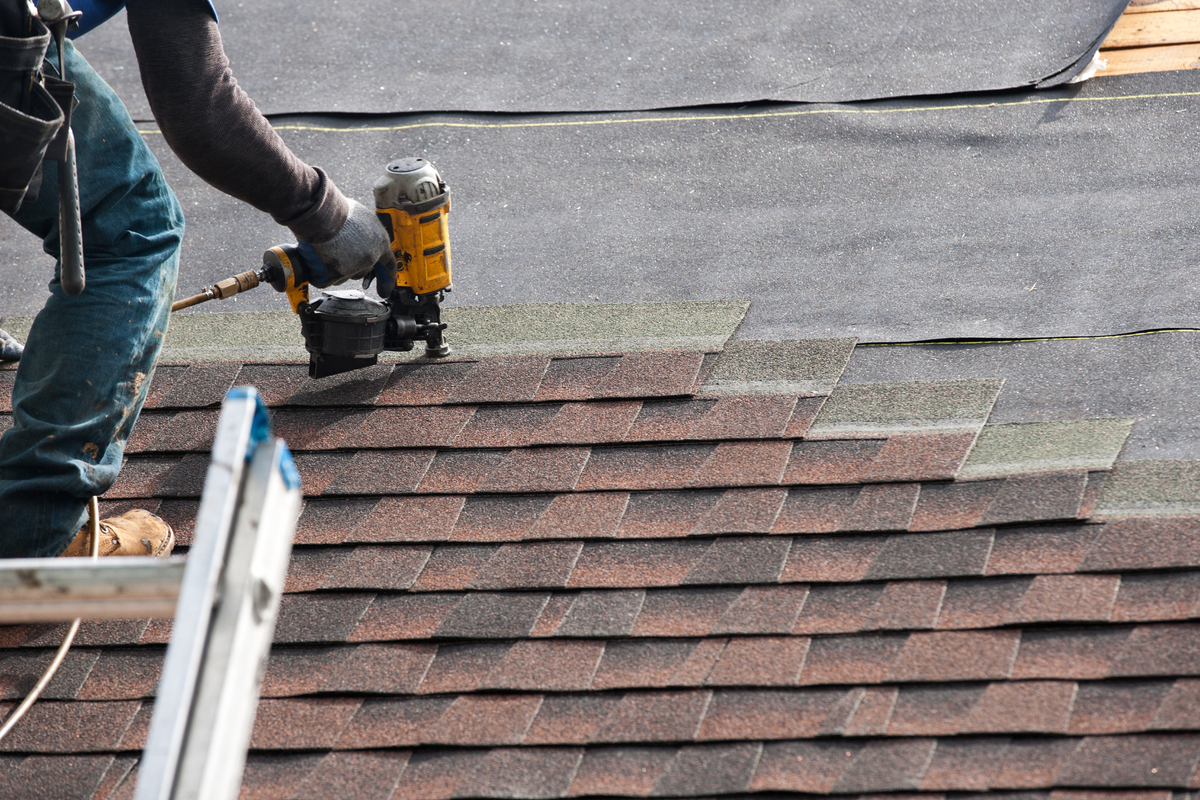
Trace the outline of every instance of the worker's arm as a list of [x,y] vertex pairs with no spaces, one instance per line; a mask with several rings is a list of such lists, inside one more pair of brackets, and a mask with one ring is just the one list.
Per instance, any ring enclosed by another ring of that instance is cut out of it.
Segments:
[[132,0],[127,4],[128,22],[147,98],[164,138],[183,163],[211,185],[270,214],[277,222],[290,228],[297,238],[312,245],[330,276],[326,284],[366,273],[378,261],[394,260],[386,234],[369,209],[346,199],[324,172],[301,161],[288,148],[232,76],[215,20],[206,0]]

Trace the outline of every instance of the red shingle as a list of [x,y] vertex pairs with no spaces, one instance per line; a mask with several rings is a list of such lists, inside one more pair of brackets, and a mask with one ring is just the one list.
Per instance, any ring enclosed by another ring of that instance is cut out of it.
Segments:
[[290,749],[295,750],[328,749],[334,746],[343,729],[347,726],[362,702],[359,698],[291,698],[287,699],[264,699],[259,702],[256,720],[249,747],[256,749]]
[[723,493],[711,490],[699,491],[634,493],[628,495],[628,503],[616,536],[623,538],[662,538],[688,535],[717,505]]
[[539,386],[535,399],[539,401],[566,400],[586,400],[593,396],[596,388],[619,362],[621,356],[596,356],[585,357],[552,358]]
[[840,530],[853,531],[902,531],[907,529],[912,518],[921,484],[883,484],[863,486],[855,502],[840,523]]
[[545,695],[541,707],[523,741],[524,745],[555,744],[573,744],[582,745],[588,743],[605,720],[621,701],[623,696],[615,694],[588,694],[554,695]]
[[799,438],[805,435],[822,408],[827,396],[805,397],[798,398],[790,419],[783,434],[785,438]]
[[425,361],[396,364],[383,390],[375,401],[377,406],[432,405],[443,403],[458,384],[474,368],[474,362],[468,361],[450,362]]
[[1200,566],[1200,527],[1194,518],[1147,518],[1132,517],[1109,520],[1103,527],[1079,569],[1092,571]]
[[792,686],[797,685],[811,641],[806,637],[736,637],[729,640],[717,663],[706,679],[706,684],[716,686]]
[[973,432],[946,434],[905,434],[890,437],[874,461],[862,476],[862,481],[875,482],[944,480],[952,479],[965,460],[977,436]]
[[447,800],[455,796],[458,786],[477,769],[488,751],[480,749],[418,751],[411,756],[396,787],[392,800]]
[[[199,362],[187,365],[163,365],[156,369],[144,406],[149,409],[175,407],[194,408],[220,404],[238,376],[242,366],[240,362]],[[0,391],[0,395],[9,401],[10,391]],[[9,406],[3,410],[12,410]]]
[[787,488],[769,489],[729,489],[722,496],[716,507],[693,528],[690,535],[701,535],[715,533],[766,533],[770,531],[788,493]]
[[412,587],[413,591],[449,591],[466,589],[480,576],[499,549],[499,545],[444,545],[435,548],[419,577]]
[[995,682],[988,685],[981,698],[961,726],[962,733],[1039,733],[1058,734],[1065,733],[1071,716],[1076,692],[1076,683],[1068,681],[1057,682],[1030,681],[1026,682]]
[[691,394],[703,357],[703,353],[687,352],[645,352],[624,354],[619,361],[601,380],[592,394],[597,398],[633,398],[684,395]]
[[722,537],[714,540],[703,556],[692,568],[683,580],[685,584],[775,583],[778,579],[792,543],[789,537]]
[[1200,572],[1183,572],[1179,573],[1154,573],[1147,575],[1124,575],[1120,577],[1120,587],[1111,616],[1113,622],[1136,622],[1160,620],[1182,620],[1192,617],[1200,601]]
[[1200,670],[1200,626],[1193,624],[1159,624],[1155,625],[1140,625],[1133,630],[1112,667],[1110,673],[1112,677],[1154,676],[1163,675],[1167,676],[1197,674]]
[[1038,575],[1009,618],[1013,622],[1087,621],[1104,621],[1108,619],[1112,609],[1120,582],[1119,576],[1081,575]]
[[577,485],[579,491],[657,489],[678,488],[690,485],[715,449],[713,444],[677,444],[656,446],[595,447]]
[[771,485],[779,483],[792,447],[792,442],[785,440],[780,441],[768,440],[744,442],[720,442],[690,483],[694,486],[709,487]]
[[577,561],[568,585],[574,587],[634,587],[678,585],[711,545],[704,541],[632,541],[628,542],[586,543]]
[[892,665],[888,673],[888,680],[905,681],[934,681],[973,680],[1007,678],[1012,670],[1020,639],[1020,631],[979,631],[975,632],[940,632],[911,634],[902,652]]
[[850,536],[833,537],[796,537],[790,550],[788,558],[780,577],[780,582],[817,581],[825,582],[862,580],[886,542],[882,537]]
[[532,444],[589,444],[614,443],[626,440],[626,435],[641,407],[640,401],[612,401],[608,402],[567,403],[542,427],[536,430],[531,439]]
[[797,619],[792,632],[810,634],[837,633],[851,633],[859,631],[875,611],[885,588],[879,584],[856,585],[815,586],[811,587],[803,609]]
[[[365,494],[402,494],[414,491],[430,466],[435,454],[434,450],[388,450],[384,451],[357,451],[347,463],[342,464],[336,478],[319,493],[360,495]],[[318,494],[314,486],[311,490],[305,483],[305,493],[309,495]]]
[[861,692],[861,696],[850,720],[844,730],[845,736],[859,736],[880,735],[887,731],[899,691],[896,687],[873,687],[854,691]]
[[416,448],[447,447],[456,442],[464,428],[473,418],[475,409],[469,406],[454,407],[389,407],[372,409],[367,413],[347,420],[340,426],[346,433],[337,445],[328,443],[327,447],[338,446],[345,448]]
[[847,693],[841,689],[808,689],[780,691],[756,690],[719,690],[714,692],[696,737],[697,741],[712,740],[741,740],[810,738],[819,735],[827,725],[829,716],[836,713]]
[[873,612],[863,625],[862,630],[916,630],[933,628],[938,618],[946,587],[945,581],[909,581],[888,583]]
[[956,734],[984,692],[984,686],[931,686],[901,687],[886,732],[894,736],[952,736]]
[[876,634],[856,637],[825,637],[813,639],[800,678],[802,685],[874,683],[881,682],[905,646],[907,635],[880,635]]
[[583,748],[496,748],[489,751],[474,770],[465,773],[457,792],[462,797],[526,797],[531,798],[560,797],[566,794],[583,754]]
[[[42,701],[33,705],[19,724],[11,730],[0,748],[4,752],[47,753],[76,753],[106,751],[117,749],[142,705],[141,701],[79,702]],[[6,703],[5,714],[12,708]]]
[[994,775],[1000,769],[1000,757],[1006,749],[1009,740],[1001,738],[981,738],[966,740],[940,740],[924,773],[919,788],[923,790],[970,791],[985,791],[989,789]]
[[749,586],[742,590],[736,599],[712,628],[713,634],[763,634],[792,632],[799,614],[808,596],[808,588],[805,584],[773,587]]
[[958,580],[949,582],[937,623],[937,628],[946,630],[997,627],[1006,623],[1032,583],[1032,578],[995,578],[975,580]]
[[856,483],[878,455],[884,444],[884,440],[836,440],[832,441],[808,441],[796,442],[781,481],[786,484],[841,484]]
[[591,452],[589,448],[554,447],[550,448],[520,449],[509,452],[500,465],[483,481],[477,490],[487,492],[550,492],[569,491],[573,489]]
[[370,752],[337,752],[327,754],[291,797],[297,800],[324,800],[331,797],[350,798],[357,800],[389,800],[400,777],[408,762],[410,751],[374,751]]
[[500,548],[488,563],[486,570],[477,576],[471,585],[475,589],[511,589],[545,587],[565,587],[583,547],[583,542],[562,542],[534,542],[504,545]]
[[532,400],[536,394],[543,375],[549,365],[549,357],[532,355],[528,356],[505,356],[483,359],[475,363],[472,369],[450,392],[445,402],[454,403],[508,403]]
[[359,524],[371,517],[379,505],[390,499],[360,498],[335,499],[330,498],[306,500],[297,527],[295,544],[339,544],[349,536]]
[[425,742],[438,744],[461,745],[491,745],[520,744],[542,701],[541,694],[515,695],[479,695],[459,695],[435,723],[425,726],[419,733]]
[[676,747],[626,747],[589,747],[570,786],[569,796],[605,795],[647,797],[676,755]]
[[1020,648],[1010,676],[1015,680],[1038,678],[1097,679],[1107,677],[1131,632],[1129,628],[1064,631],[1027,631],[1023,633]]
[[385,644],[360,644],[347,651],[339,647],[336,651],[345,654],[335,669],[317,668],[319,676],[325,678],[320,689],[327,692],[350,692],[380,694],[410,694],[416,692],[437,652],[437,645],[420,643]]
[[834,787],[834,791],[840,793],[885,791],[892,792],[918,788],[937,745],[936,740],[928,739],[897,740],[878,740],[868,742]]
[[437,453],[432,459],[423,475],[418,477],[420,484],[409,491],[417,490],[421,493],[453,494],[466,494],[473,493],[485,483],[508,455],[507,451],[472,450],[456,451],[443,450]]
[[615,708],[611,710],[600,727],[593,736],[593,741],[609,743],[639,743],[688,741],[694,738],[710,698],[710,692],[700,690],[626,694]]
[[613,536],[620,524],[629,500],[629,493],[619,492],[560,494],[554,497],[548,508],[538,518],[529,534],[530,538],[608,538]]
[[[352,511],[345,523],[348,527],[344,535],[347,542],[407,542],[444,541],[448,539],[464,506],[465,498],[457,496],[438,497],[381,497],[360,521]],[[330,521],[330,527],[337,523]],[[348,503],[361,501],[342,501]]]
[[991,789],[1039,789],[1054,786],[1063,766],[1080,743],[1077,739],[1055,738],[1034,738],[1030,739],[1015,739],[1010,742],[1002,757],[1000,768],[993,777]]
[[639,412],[626,435],[626,441],[676,441],[689,438],[691,431],[709,412],[715,406],[717,401],[709,399],[690,398],[685,400],[643,401]]
[[449,538],[456,541],[493,542],[518,541],[529,537],[529,533],[537,520],[550,504],[553,498],[548,495],[539,496],[487,497],[473,497],[467,498]]
[[385,595],[377,597],[360,619],[349,637],[349,641],[381,641],[430,638],[460,601],[462,596],[451,594],[435,594],[431,595]]
[[604,651],[604,641],[517,641],[481,684],[482,688],[494,689],[559,691],[584,691],[589,687]]
[[1029,574],[1068,573],[1076,571],[1089,551],[1101,527],[1096,525],[1069,524],[1063,525],[1005,529],[997,531],[993,548],[987,566],[986,574]]
[[1174,733],[1167,735],[1113,736],[1085,737],[1068,760],[1058,777],[1058,786],[1111,787],[1115,788],[1138,787],[1181,787],[1191,778],[1200,753],[1200,736]]
[[859,487],[816,488],[792,487],[787,490],[787,497],[772,528],[772,533],[830,533],[840,529],[842,521],[855,503],[861,490]]
[[1135,682],[1080,682],[1070,718],[1069,733],[1079,735],[1127,733],[1139,733],[1149,729],[1163,701],[1172,687],[1173,681],[1141,681]]
[[749,789],[756,792],[772,790],[826,794],[830,793],[864,746],[857,742],[797,741],[766,744]]
[[694,640],[633,640],[610,642],[606,645],[602,659],[594,677],[591,688],[595,691],[614,688],[663,687],[671,685],[677,672],[682,669],[698,643]]
[[689,432],[689,438],[711,440],[736,439],[767,439],[784,437],[797,397],[788,395],[722,396],[703,418],[699,419]]
[[721,616],[740,594],[740,589],[681,589],[677,590],[653,590],[647,591],[631,635],[640,636],[703,636],[709,633]]
[[488,643],[483,644],[443,645],[438,647],[436,654],[418,689],[419,694],[432,694],[470,692],[480,687],[491,673],[504,659],[511,648],[512,644]]
[[931,483],[923,484],[916,508],[909,529],[915,531],[949,530],[974,527],[979,524],[1002,485],[1000,480],[946,483]]
[[536,439],[541,440],[541,432],[549,426],[560,408],[556,405],[546,404],[530,404],[532,405],[487,406],[476,409],[454,442],[455,447],[461,448],[476,447],[492,447],[509,448],[526,446]]

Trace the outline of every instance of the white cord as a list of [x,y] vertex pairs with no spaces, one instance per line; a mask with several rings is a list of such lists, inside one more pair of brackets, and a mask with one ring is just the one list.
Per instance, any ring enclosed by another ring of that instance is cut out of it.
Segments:
[[[24,716],[36,701],[54,676],[65,657],[81,624],[81,619],[75,619],[70,626],[54,657],[40,679],[19,706],[14,709],[0,726],[0,742]],[[98,501],[95,496],[89,499],[89,533],[91,541],[91,555],[94,560],[99,558],[99,516]]]

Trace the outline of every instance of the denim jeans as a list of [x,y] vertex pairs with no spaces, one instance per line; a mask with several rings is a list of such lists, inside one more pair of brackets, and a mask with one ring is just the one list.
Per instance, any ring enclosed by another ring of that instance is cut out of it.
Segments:
[[[67,78],[76,83],[80,102],[72,122],[77,148],[86,287],[83,293],[71,298],[62,291],[56,270],[46,305],[35,318],[18,368],[13,393],[13,427],[0,438],[0,557],[54,556],[64,550],[86,519],[86,499],[103,494],[112,485],[122,464],[125,443],[142,407],[165,334],[176,280],[183,227],[182,210],[119,98],[68,43]],[[59,251],[57,164],[47,161],[40,196],[21,207],[13,219],[43,240],[45,252],[57,258]]]

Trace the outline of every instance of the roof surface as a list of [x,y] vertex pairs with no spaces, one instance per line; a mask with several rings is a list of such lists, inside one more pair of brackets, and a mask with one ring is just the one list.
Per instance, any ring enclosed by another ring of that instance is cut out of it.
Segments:
[[[723,352],[655,351],[585,357],[529,355],[386,364],[313,384],[302,365],[207,362],[161,366],[120,479],[103,503],[106,512],[139,505],[165,516],[188,544],[220,397],[233,384],[255,384],[273,409],[274,426],[295,452],[307,495],[245,776],[244,798],[431,798],[607,796],[722,796],[761,792],[821,794],[992,792],[1110,791],[1156,800],[1200,786],[1200,629],[1200,468],[1185,462],[1115,462],[1131,426],[1127,419],[988,425],[1002,381],[978,379],[838,386],[853,340],[729,343]],[[2,745],[0,797],[130,798],[170,623],[87,622],[49,693]],[[62,629],[22,625],[0,629],[0,687],[11,706],[48,660]]]

